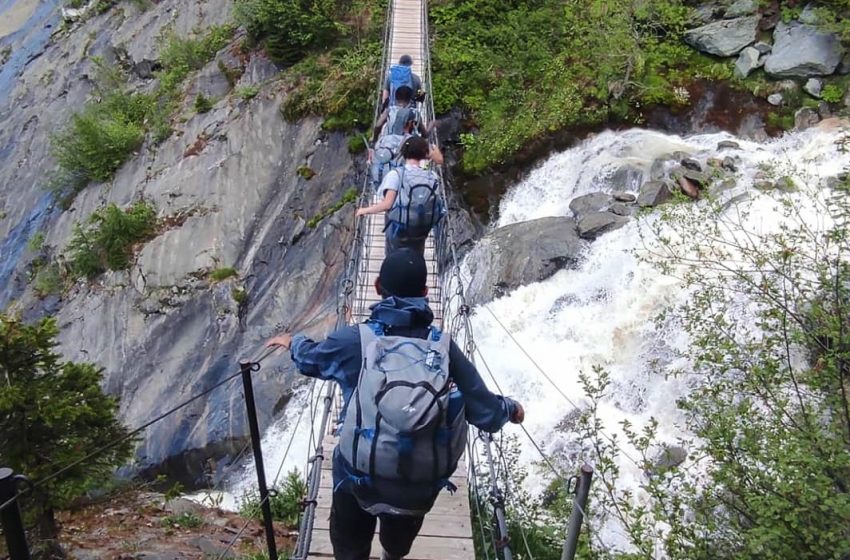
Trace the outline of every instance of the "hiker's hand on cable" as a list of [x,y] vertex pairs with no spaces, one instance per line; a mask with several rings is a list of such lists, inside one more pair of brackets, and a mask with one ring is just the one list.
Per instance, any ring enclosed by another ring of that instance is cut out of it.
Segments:
[[358,217],[363,216],[369,214],[368,209],[370,208],[366,207],[361,207],[356,210],[355,216]]
[[520,403],[514,401],[514,410],[512,415],[509,421],[516,424],[521,424],[524,420],[524,409]]
[[287,333],[280,335],[267,340],[266,347],[274,348],[281,347],[288,350],[291,346],[292,340],[292,334]]

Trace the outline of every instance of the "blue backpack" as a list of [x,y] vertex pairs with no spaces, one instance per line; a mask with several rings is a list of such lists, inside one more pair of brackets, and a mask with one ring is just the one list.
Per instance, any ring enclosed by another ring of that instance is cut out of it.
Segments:
[[409,66],[398,64],[393,64],[390,69],[389,77],[390,79],[390,106],[395,105],[395,93],[398,88],[403,86],[407,86],[413,89],[413,76],[411,67]]

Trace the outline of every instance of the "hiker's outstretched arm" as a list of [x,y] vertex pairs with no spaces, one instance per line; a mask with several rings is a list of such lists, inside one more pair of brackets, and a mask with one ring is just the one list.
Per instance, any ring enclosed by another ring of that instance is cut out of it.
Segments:
[[383,199],[379,202],[371,206],[360,208],[356,211],[356,216],[361,216],[369,214],[375,214],[385,212],[393,206],[397,194],[395,190],[387,190]]
[[373,131],[373,144],[377,142],[380,137],[381,129],[382,131],[384,124],[388,121],[389,110],[384,110],[378,118],[375,127]]
[[356,327],[345,327],[333,332],[325,341],[317,342],[300,334],[295,335],[292,339],[290,355],[300,373],[306,376],[327,380],[334,380],[345,386],[355,386],[360,368],[360,343]]
[[441,151],[437,145],[431,144],[429,151],[429,158],[436,164],[441,166],[444,162],[444,157]]
[[509,421],[522,421],[518,414],[521,409],[517,403],[511,399],[494,394],[489,390],[475,367],[453,341],[450,350],[449,364],[450,374],[462,393],[468,422],[485,431],[493,433],[498,431]]

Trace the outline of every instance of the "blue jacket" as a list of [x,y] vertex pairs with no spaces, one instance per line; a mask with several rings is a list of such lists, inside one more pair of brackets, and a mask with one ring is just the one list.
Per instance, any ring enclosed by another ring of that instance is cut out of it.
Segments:
[[[362,361],[359,328],[355,325],[339,328],[320,343],[301,335],[296,335],[293,339],[291,350],[292,359],[302,374],[319,379],[336,381],[341,388],[344,403],[343,416],[358,381]],[[452,340],[449,358],[449,373],[462,394],[467,422],[487,432],[498,432],[516,411],[516,403],[511,399],[497,395],[489,391],[477,370]],[[389,297],[373,306],[369,322],[382,323],[388,335],[424,338],[428,336],[430,326],[434,318],[425,298],[405,298]],[[334,479],[335,487],[339,486],[349,469],[339,453],[334,453]]]

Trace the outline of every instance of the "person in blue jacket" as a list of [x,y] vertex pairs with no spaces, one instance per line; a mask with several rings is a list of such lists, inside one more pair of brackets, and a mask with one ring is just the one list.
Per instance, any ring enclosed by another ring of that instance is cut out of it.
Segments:
[[[409,553],[412,544],[422,525],[424,516],[380,514],[376,517],[365,510],[377,501],[392,504],[402,510],[430,509],[440,491],[433,486],[383,482],[380,487],[364,487],[351,481],[364,480],[365,474],[354,471],[336,448],[333,457],[334,490],[330,518],[330,534],[336,560],[368,560],[378,517],[381,519],[380,539],[385,560],[399,560]],[[372,307],[372,313],[366,323],[379,323],[386,334],[396,336],[428,338],[434,317],[427,300],[427,268],[423,257],[414,250],[403,248],[388,255],[383,262],[374,286],[383,299]],[[362,355],[359,330],[357,324],[338,329],[322,341],[314,341],[302,335],[281,334],[268,340],[267,346],[289,348],[291,357],[301,373],[310,377],[336,381],[340,386],[344,401],[343,416],[357,384],[361,370]],[[488,432],[497,432],[508,422],[521,423],[524,419],[524,408],[516,401],[490,392],[475,367],[455,343],[451,342],[449,354],[449,374],[461,393],[468,423]]]

